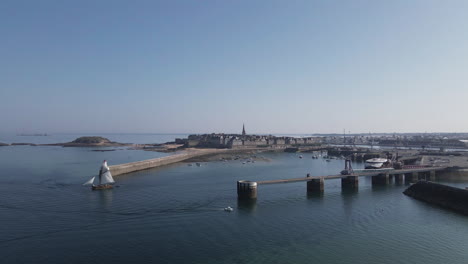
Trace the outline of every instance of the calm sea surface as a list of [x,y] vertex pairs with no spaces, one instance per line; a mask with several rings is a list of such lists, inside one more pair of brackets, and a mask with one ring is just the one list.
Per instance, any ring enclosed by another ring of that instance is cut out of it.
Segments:
[[[104,191],[93,191],[80,185],[96,173],[102,160],[107,159],[110,165],[163,156],[168,154],[120,148],[111,152],[96,152],[89,148],[10,146],[0,148],[0,249],[1,263],[418,263],[468,263],[468,217],[440,209],[405,196],[401,193],[407,186],[393,184],[381,187],[372,187],[370,178],[361,178],[358,191],[342,191],[340,180],[326,180],[324,196],[307,196],[305,182],[259,186],[257,202],[253,203],[237,203],[236,181],[241,179],[256,180],[300,177],[308,173],[315,175],[337,174],[343,167],[343,160],[315,160],[307,153],[302,160],[292,153],[257,154],[271,160],[244,164],[240,161],[202,163],[201,167],[189,166],[185,163],[116,177],[118,188]],[[135,143],[156,143],[168,141],[185,135],[113,135],[102,135],[116,141]],[[61,136],[64,141],[46,137],[0,138],[0,142],[52,143],[69,141],[81,135]],[[467,179],[455,180],[443,180],[447,184],[462,187],[468,186]],[[231,213],[222,210],[228,206],[235,208]],[[363,164],[354,164],[358,169]]]

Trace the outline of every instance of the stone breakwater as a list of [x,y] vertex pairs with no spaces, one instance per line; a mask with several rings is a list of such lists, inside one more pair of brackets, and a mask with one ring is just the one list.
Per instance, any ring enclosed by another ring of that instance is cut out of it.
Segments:
[[172,155],[164,157],[123,164],[110,166],[111,171],[113,176],[116,176],[133,172],[143,170],[154,168],[171,164],[183,161],[192,158],[215,154],[226,153],[231,151],[228,149],[190,149],[192,150],[187,150],[182,153]]
[[412,185],[403,192],[405,194],[413,198],[448,209],[467,215],[468,215],[468,190],[453,187],[435,183],[429,182],[420,181]]

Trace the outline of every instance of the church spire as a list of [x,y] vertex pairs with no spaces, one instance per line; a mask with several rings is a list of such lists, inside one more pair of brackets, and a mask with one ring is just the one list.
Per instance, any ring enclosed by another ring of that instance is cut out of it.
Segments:
[[245,127],[245,126],[243,123],[242,136],[246,136]]

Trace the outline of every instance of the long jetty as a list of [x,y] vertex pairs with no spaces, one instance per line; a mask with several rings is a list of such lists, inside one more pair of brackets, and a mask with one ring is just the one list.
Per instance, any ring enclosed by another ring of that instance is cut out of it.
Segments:
[[111,171],[113,176],[121,175],[143,170],[150,169],[171,164],[183,161],[192,158],[198,157],[215,154],[227,153],[231,151],[228,149],[190,149],[186,150],[182,153],[167,156],[158,158],[140,161],[122,164],[110,166]]
[[426,168],[398,169],[354,173],[347,175],[337,175],[315,176],[296,178],[259,181],[254,181],[242,180],[237,182],[237,191],[239,199],[257,199],[257,186],[261,185],[287,183],[306,181],[307,183],[307,192],[311,193],[324,191],[324,180],[341,178],[342,188],[358,188],[359,177],[372,176],[372,184],[389,184],[390,179],[394,177],[396,182],[402,182],[404,177],[405,181],[412,182],[416,182],[420,178],[430,179],[431,181],[435,180],[436,172],[445,170],[448,167],[424,167]]

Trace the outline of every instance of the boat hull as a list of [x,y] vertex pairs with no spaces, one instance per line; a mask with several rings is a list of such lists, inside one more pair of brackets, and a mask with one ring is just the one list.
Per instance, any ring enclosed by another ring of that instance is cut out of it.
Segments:
[[383,167],[383,163],[366,163],[365,165],[365,169],[378,169]]
[[385,167],[388,167],[385,165],[389,165],[389,163],[388,159],[378,158],[374,158],[365,161],[365,168],[368,169],[377,169]]
[[94,190],[99,190],[112,189],[113,187],[113,185],[107,184],[103,185],[100,185],[94,186],[93,185],[91,189]]

